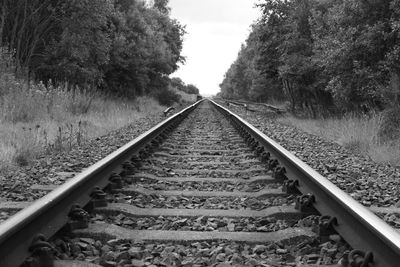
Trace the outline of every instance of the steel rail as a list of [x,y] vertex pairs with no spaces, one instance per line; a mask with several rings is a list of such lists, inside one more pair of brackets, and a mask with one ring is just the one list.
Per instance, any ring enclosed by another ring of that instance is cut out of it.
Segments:
[[277,143],[268,137],[259,130],[232,112],[211,100],[217,109],[243,127],[264,147],[266,151],[270,152],[273,158],[277,159],[281,165],[285,167],[286,171],[286,176],[290,179],[299,180],[299,189],[301,193],[305,194],[309,193],[315,195],[315,200],[314,207],[323,215],[331,215],[337,218],[338,224],[335,229],[353,248],[373,253],[373,264],[367,266],[384,267],[396,267],[400,266],[400,234],[394,229],[331,182]]
[[52,236],[62,228],[67,223],[69,211],[74,204],[79,204],[82,208],[90,202],[90,194],[95,187],[105,188],[109,183],[109,178],[112,173],[121,170],[121,164],[129,159],[142,148],[166,129],[170,125],[182,119],[190,113],[202,100],[201,100],[165,120],[93,165],[42,198],[34,202],[27,208],[19,212],[0,225],[0,267],[15,267],[20,266],[29,255],[29,247],[31,242],[38,233],[42,234],[48,238]]
[[265,103],[250,102],[246,101],[241,101],[223,100],[221,98],[221,101],[225,101],[225,102],[240,106],[242,106],[246,108],[248,108],[247,104],[248,105],[251,105],[262,106],[267,108],[277,113],[284,113],[285,111],[285,110]]

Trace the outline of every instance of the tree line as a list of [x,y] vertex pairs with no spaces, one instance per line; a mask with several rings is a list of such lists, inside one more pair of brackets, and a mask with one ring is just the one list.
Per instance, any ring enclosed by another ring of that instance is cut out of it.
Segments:
[[199,94],[199,90],[195,85],[191,84],[185,84],[180,78],[176,77],[175,77],[171,79],[171,86],[175,88],[188,94],[194,94],[198,95]]
[[312,116],[334,112],[379,110],[400,105],[400,0],[262,0],[258,5],[262,15],[252,26],[251,32],[236,59],[227,71],[221,84],[221,96],[225,98],[238,99],[246,99],[254,101],[285,100],[289,102],[293,111],[299,109],[307,111]]
[[0,47],[6,47],[15,57],[15,73],[33,81],[56,84],[64,83],[73,88],[77,87],[101,89],[106,92],[126,97],[132,97],[145,94],[163,94],[170,85],[169,74],[173,73],[185,59],[181,54],[183,38],[186,29],[176,20],[171,18],[167,0],[154,0],[150,3],[143,0],[2,0],[0,4]]

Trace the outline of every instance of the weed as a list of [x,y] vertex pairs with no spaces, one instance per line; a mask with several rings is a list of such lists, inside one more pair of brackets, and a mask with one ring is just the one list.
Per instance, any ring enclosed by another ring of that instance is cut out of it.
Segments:
[[110,131],[120,128],[150,114],[161,113],[165,107],[161,107],[152,97],[140,97],[133,101],[129,101],[122,99],[114,99],[89,88],[72,88],[68,85],[54,86],[50,80],[47,86],[40,82],[29,84],[25,81],[19,79],[13,74],[14,64],[12,54],[0,47],[0,169],[7,169],[13,165],[23,166],[29,164],[38,154],[69,150],[75,147],[83,145],[88,139],[106,134]]
[[367,156],[377,162],[389,163],[393,165],[400,165],[400,139],[394,139],[384,143],[380,137],[380,131],[383,120],[381,114],[373,114],[370,116],[359,116],[352,114],[350,114],[342,118],[319,119],[315,120],[309,119],[300,119],[289,116],[279,119],[280,122],[292,125],[306,132],[319,136],[323,138],[340,144],[357,154],[362,154]]

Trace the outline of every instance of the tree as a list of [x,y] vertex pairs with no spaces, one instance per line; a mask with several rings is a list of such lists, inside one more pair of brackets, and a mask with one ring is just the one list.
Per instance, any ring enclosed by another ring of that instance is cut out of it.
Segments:
[[253,25],[252,30],[245,44],[241,49],[236,60],[231,66],[227,72],[221,85],[221,96],[229,98],[243,98],[258,101],[265,101],[272,98],[278,99],[282,99],[282,89],[280,83],[278,71],[279,61],[278,47],[282,38],[279,34],[282,21],[281,18],[282,14],[278,14],[270,11],[265,8],[275,7],[281,2],[268,1],[260,6],[263,10],[263,15],[261,19]]
[[199,94],[199,90],[196,86],[192,84],[188,84],[186,87],[186,92],[189,94],[197,94],[195,95]]
[[51,79],[60,82],[67,82],[84,86],[89,85],[96,87],[103,82],[103,78],[102,67],[108,64],[109,60],[109,54],[111,43],[110,34],[111,30],[108,25],[109,17],[113,10],[112,2],[108,0],[93,0],[89,1],[73,0],[64,3],[62,10],[63,15],[60,21],[61,31],[57,41],[53,42],[45,51],[46,55],[44,61],[37,69],[39,76],[44,79]]
[[259,5],[262,12],[261,18],[255,24],[244,47],[226,74],[221,87],[221,95],[225,97],[234,97],[265,100],[276,92],[283,91],[293,111],[298,110],[308,111],[313,117],[327,109],[342,111],[380,109],[386,104],[400,104],[400,64],[399,30],[400,0],[385,1],[381,0],[370,1],[332,0],[321,1],[313,0],[263,0]]
[[110,59],[110,63],[105,69],[106,87],[117,92],[118,94],[134,96],[162,90],[165,90],[169,82],[163,77],[175,71],[178,67],[178,63],[184,60],[180,54],[182,47],[182,38],[184,34],[184,28],[175,20],[170,19],[168,14],[162,13],[157,9],[152,8],[148,8],[144,2],[131,1],[129,6],[126,1],[120,3],[117,1],[118,8],[112,18],[113,26],[115,29],[112,35],[112,43]]
[[177,70],[179,64],[185,60],[181,55],[184,28],[180,23],[169,16],[168,0],[156,0],[153,5],[148,5],[144,0],[42,0],[3,0],[0,5],[0,24],[1,44],[7,45],[10,50],[15,52],[17,64],[16,72],[33,73],[32,78],[49,83],[66,83],[73,87],[77,86],[103,90],[118,95],[133,97],[143,94],[150,94],[157,95],[168,87],[169,81],[168,75]]
[[175,88],[177,90],[190,94],[199,94],[199,90],[195,85],[191,84],[186,85],[180,78],[176,77],[172,78],[171,77],[170,83],[171,87]]
[[168,4],[169,0],[154,0],[153,7],[159,11],[164,14],[169,14],[170,12],[170,7],[169,9]]
[[390,37],[391,29],[390,20],[393,13],[390,7],[390,1],[355,1],[344,0],[340,1],[332,1],[320,4],[314,15],[313,24],[313,37],[315,41],[314,49],[315,55],[313,59],[323,71],[327,81],[326,90],[332,94],[338,107],[344,110],[353,110],[377,108],[381,108],[382,102],[381,88],[386,88],[388,84],[390,71],[385,62],[385,58],[393,42]]
[[27,73],[36,66],[42,59],[43,47],[50,41],[53,36],[53,32],[57,26],[57,21],[60,17],[60,11],[58,7],[63,2],[60,0],[42,0],[3,0],[1,6],[0,37],[0,45],[6,45],[10,51],[15,51],[16,63],[16,73]]

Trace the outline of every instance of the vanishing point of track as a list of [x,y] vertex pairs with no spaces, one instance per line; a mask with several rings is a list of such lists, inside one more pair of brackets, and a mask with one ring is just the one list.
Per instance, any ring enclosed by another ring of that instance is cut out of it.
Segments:
[[[192,105],[161,123],[100,161],[58,188],[44,186],[38,190],[51,191],[46,196],[32,203],[6,203],[10,209],[23,209],[0,225],[0,267],[31,266],[54,266],[54,255],[58,258],[87,260],[103,266],[212,266],[306,266],[310,264],[370,267],[375,266],[383,267],[400,266],[400,234],[380,219],[371,211],[364,207],[293,155],[236,115],[213,101],[205,100]],[[66,249],[74,245],[72,240],[80,240],[79,257]],[[119,246],[119,252],[103,251],[106,243],[110,250]],[[99,255],[93,255],[93,251],[108,253],[107,259]],[[191,254],[190,248],[198,248],[197,252]],[[339,244],[332,249],[330,242]],[[294,254],[300,257],[296,259],[288,256]],[[128,246],[121,241],[131,240]],[[303,265],[297,265],[300,258]],[[305,262],[302,253],[307,255]],[[87,247],[94,249],[89,253]]]

